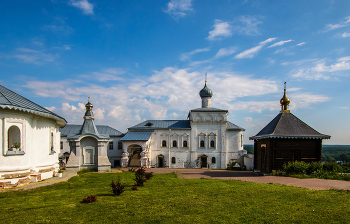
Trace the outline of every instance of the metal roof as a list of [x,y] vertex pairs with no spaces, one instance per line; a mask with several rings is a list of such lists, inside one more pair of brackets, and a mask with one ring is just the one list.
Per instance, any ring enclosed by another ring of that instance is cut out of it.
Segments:
[[190,110],[190,112],[226,112],[227,114],[228,110],[226,110],[215,108],[198,108]]
[[251,140],[270,138],[295,138],[316,139],[330,139],[331,136],[327,135],[321,134],[309,126],[291,113],[280,113],[266,126],[256,135],[249,138]]
[[6,108],[11,109],[22,111],[35,114],[46,117],[56,120],[58,124],[62,127],[66,126],[67,121],[62,117],[54,113],[35,103],[6,88],[4,86],[0,85],[0,107],[4,109]]
[[120,140],[123,141],[148,141],[151,136],[153,132],[129,132]]
[[[74,136],[79,135],[83,125],[69,124],[67,124],[64,128],[60,128],[61,136],[62,137]],[[97,130],[99,134],[107,136],[123,136],[123,134],[119,131],[109,126],[105,125],[96,125]]]
[[245,131],[245,129],[234,124],[228,121],[227,124],[227,129],[230,130],[240,130]]
[[138,130],[143,131],[159,129],[191,129],[190,122],[189,120],[147,120],[143,122],[129,128],[127,129],[130,131],[134,131]]

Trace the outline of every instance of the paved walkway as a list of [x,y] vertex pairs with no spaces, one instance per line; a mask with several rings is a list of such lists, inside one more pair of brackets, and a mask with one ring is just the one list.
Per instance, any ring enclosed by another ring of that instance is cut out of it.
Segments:
[[[251,182],[262,183],[272,183],[293,186],[305,188],[318,190],[341,189],[346,190],[350,190],[350,181],[327,180],[323,179],[301,179],[288,177],[272,176],[258,176],[254,173],[250,171],[231,171],[221,170],[199,169],[183,169],[161,168],[149,168],[145,171],[156,173],[167,173],[176,172],[180,178],[195,179],[203,178],[220,179],[231,179]],[[0,193],[3,192],[21,190],[28,190],[41,187],[50,185],[69,180],[72,177],[77,175],[77,173],[72,171],[67,170],[63,172],[63,177],[54,177],[44,181],[29,184],[17,187],[2,189],[0,189]],[[112,172],[116,172],[120,171],[116,169],[112,169]],[[125,171],[128,171],[128,168],[121,168]]]
[[32,183],[16,187],[6,188],[4,189],[0,189],[0,193],[3,192],[13,191],[17,191],[28,190],[41,187],[55,184],[60,182],[69,180],[72,177],[77,175],[77,173],[73,171],[65,170],[63,173],[62,177],[55,177],[42,181],[34,183]]
[[221,170],[199,169],[188,169],[154,168],[146,169],[148,173],[149,172],[160,173],[165,173],[176,172],[180,178],[197,179],[201,178],[222,179],[231,179],[251,182],[262,183],[272,183],[293,186],[305,188],[318,190],[341,189],[346,190],[350,190],[350,181],[346,181],[332,180],[309,178],[311,179],[302,179],[289,177],[273,176],[259,176],[254,173],[250,171],[233,171]]

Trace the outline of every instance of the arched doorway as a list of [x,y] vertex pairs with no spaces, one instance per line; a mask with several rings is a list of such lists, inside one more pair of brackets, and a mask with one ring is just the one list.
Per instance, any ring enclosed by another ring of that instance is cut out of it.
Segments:
[[206,168],[207,166],[207,156],[206,155],[202,155],[201,158],[201,168]]
[[141,156],[142,147],[138,145],[132,145],[128,147],[129,158],[129,162],[128,166],[131,167],[140,167],[141,165],[141,160],[140,162]]
[[164,156],[163,155],[159,155],[157,161],[157,167],[162,168],[164,167]]

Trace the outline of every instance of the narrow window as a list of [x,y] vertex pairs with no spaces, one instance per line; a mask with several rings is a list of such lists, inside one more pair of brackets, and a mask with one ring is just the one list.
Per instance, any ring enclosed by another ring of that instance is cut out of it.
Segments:
[[175,139],[173,142],[173,147],[177,147],[177,141]]
[[216,158],[214,157],[212,157],[212,164],[215,164],[216,162]]
[[175,164],[176,162],[176,161],[175,157],[172,157],[172,164]]
[[185,140],[183,143],[183,147],[189,147],[187,145],[187,141]]
[[166,140],[163,140],[162,143],[162,147],[166,147]]
[[60,144],[60,149],[63,149],[63,141],[61,141]]
[[204,140],[201,140],[200,143],[200,147],[205,147]]
[[122,141],[118,141],[118,150],[122,150],[123,149],[123,145]]
[[53,132],[51,132],[50,143],[50,151],[51,153],[54,149],[53,136]]
[[109,143],[109,150],[113,150],[113,141],[112,141],[110,142]]
[[20,129],[16,126],[12,125],[8,130],[8,149],[15,148],[20,148],[21,144],[20,139]]
[[214,148],[215,147],[215,143],[214,140],[211,140],[210,145],[210,147]]

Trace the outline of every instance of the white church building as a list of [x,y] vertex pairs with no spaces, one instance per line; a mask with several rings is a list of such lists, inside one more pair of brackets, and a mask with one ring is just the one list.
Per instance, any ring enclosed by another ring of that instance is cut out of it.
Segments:
[[92,108],[90,101],[86,104],[86,109],[83,125],[79,125],[69,124],[65,127],[60,129],[61,133],[61,148],[60,157],[66,162],[67,169],[71,169],[78,170],[84,168],[93,168],[99,170],[109,170],[111,166],[132,167],[136,167],[143,166],[147,167],[190,168],[200,168],[225,169],[230,161],[238,161],[249,170],[253,169],[252,159],[243,148],[243,136],[244,129],[232,123],[227,120],[228,110],[219,109],[211,107],[211,99],[214,93],[208,87],[205,81],[205,86],[200,92],[200,96],[202,100],[202,107],[190,110],[188,116],[188,120],[147,120],[129,128],[127,133],[123,134],[117,130],[108,126],[98,125],[94,125],[94,118]]
[[[243,136],[244,129],[232,123],[227,120],[228,110],[219,109],[211,107],[211,99],[214,93],[208,87],[205,81],[205,85],[199,94],[202,100],[202,107],[190,110],[188,116],[188,120],[148,120],[129,128],[127,133],[121,140],[123,143],[123,151],[121,161],[121,167],[135,166],[158,167],[181,168],[199,168],[203,167],[217,169],[225,169],[230,161],[239,161],[243,166],[244,160],[244,155],[248,154],[243,148]],[[252,169],[251,165],[246,169]]]

